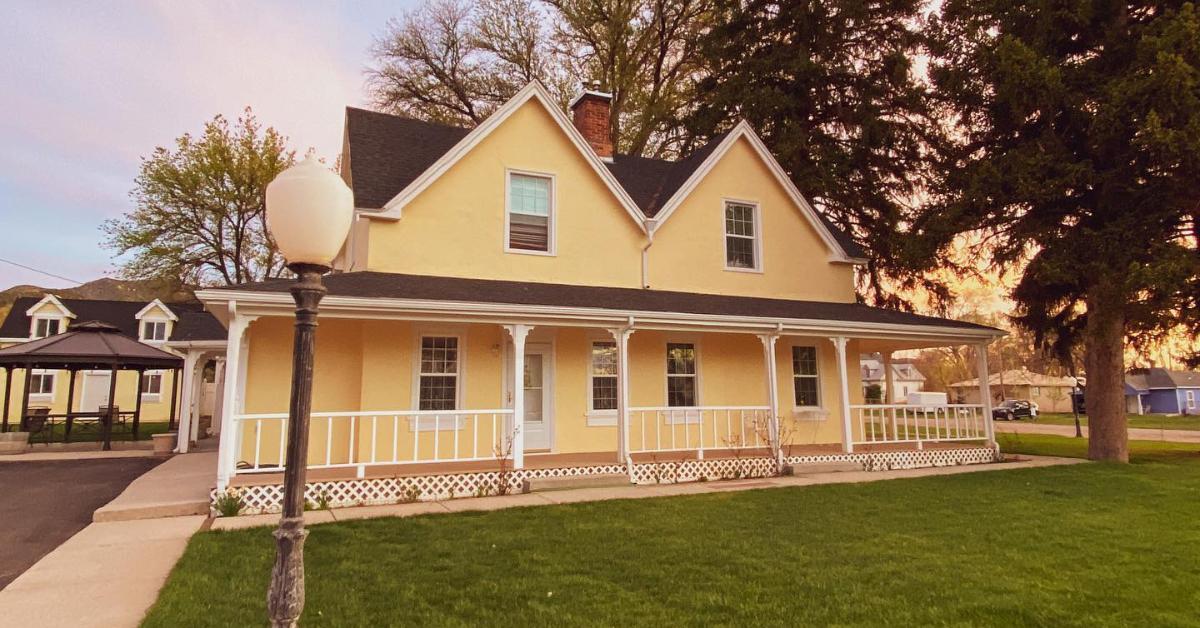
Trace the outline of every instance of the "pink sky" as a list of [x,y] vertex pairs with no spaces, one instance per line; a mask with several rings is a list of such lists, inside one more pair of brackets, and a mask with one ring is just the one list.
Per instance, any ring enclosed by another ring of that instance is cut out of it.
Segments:
[[[0,10],[0,187],[0,257],[83,282],[112,272],[111,252],[100,248],[100,223],[132,208],[128,195],[141,157],[185,132],[195,132],[217,112],[233,118],[249,104],[260,120],[279,129],[301,153],[311,146],[320,156],[333,157],[340,149],[344,106],[364,104],[363,73],[372,37],[414,0],[357,2],[256,0],[250,1],[68,3],[7,0]],[[71,284],[0,262],[0,289],[22,282],[55,287]]]

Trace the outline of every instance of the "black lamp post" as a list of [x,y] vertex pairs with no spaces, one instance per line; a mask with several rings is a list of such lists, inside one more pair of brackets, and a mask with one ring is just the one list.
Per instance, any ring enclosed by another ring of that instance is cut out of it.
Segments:
[[304,606],[303,546],[307,533],[304,526],[304,499],[318,306],[326,291],[321,278],[345,241],[353,215],[352,193],[341,179],[311,157],[285,171],[271,182],[266,193],[268,229],[298,280],[290,289],[296,304],[292,379],[290,395],[284,481],[283,509],[279,526],[275,533],[277,549],[267,600],[269,619],[273,627],[296,627]]

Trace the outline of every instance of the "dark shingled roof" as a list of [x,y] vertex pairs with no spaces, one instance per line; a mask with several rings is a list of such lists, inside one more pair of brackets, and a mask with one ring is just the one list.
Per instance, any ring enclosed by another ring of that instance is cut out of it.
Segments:
[[[395,298],[457,302],[473,302],[608,309],[619,311],[663,312],[737,316],[948,327],[973,330],[994,330],[987,326],[850,303],[836,303],[690,293],[669,291],[443,277],[362,271],[331,274],[324,279],[330,296]],[[230,290],[266,292],[287,292],[294,282],[288,278],[234,286]]]
[[[60,299],[61,303],[77,316],[73,322],[98,321],[115,326],[120,332],[134,338],[138,338],[138,322],[135,317],[150,301],[91,300],[85,299]],[[227,331],[218,320],[203,309],[203,303],[191,302],[164,303],[179,319],[172,327],[171,341],[225,340]],[[25,311],[40,301],[42,297],[21,297],[16,300],[0,327],[0,338],[29,338],[31,322]]]
[[1159,367],[1139,368],[1131,369],[1126,377],[1126,383],[1140,390],[1146,390],[1152,388],[1200,388],[1200,372],[1175,370],[1171,370]]
[[[467,135],[471,129],[427,122],[347,106],[346,124],[351,182],[357,208],[380,209]],[[608,167],[620,184],[647,217],[653,217],[725,138],[722,133],[682,160],[672,161],[627,155],[615,155]],[[851,258],[865,257],[863,249],[848,235],[818,212],[818,216]]]
[[86,321],[69,327],[66,332],[0,349],[0,365],[10,366],[21,365],[48,368],[99,368],[115,365],[126,368],[171,368],[181,366],[183,362],[182,358],[141,342],[130,336],[122,333],[116,326],[97,321]]

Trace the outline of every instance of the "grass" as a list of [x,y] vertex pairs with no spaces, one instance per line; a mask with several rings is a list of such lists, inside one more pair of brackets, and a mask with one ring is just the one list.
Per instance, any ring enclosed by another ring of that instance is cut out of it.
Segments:
[[[1090,464],[879,482],[515,509],[496,512],[369,520],[312,526],[306,547],[307,602],[303,626],[446,625],[1078,625],[1184,626],[1200,623],[1200,537],[1194,532],[1200,493],[1200,446],[1151,442],[1133,444],[1133,465]],[[197,533],[148,616],[144,626],[262,625],[265,617],[265,592],[275,547],[269,529]],[[1079,455],[1086,441],[1046,435],[1004,435],[1006,447],[1028,453]]]
[[[101,430],[94,421],[83,425],[77,423],[73,426],[70,442],[99,442],[103,440]],[[139,440],[150,441],[153,434],[164,433],[168,431],[169,422],[163,421],[141,422],[139,426]],[[132,419],[128,419],[124,426],[114,425],[111,434],[111,441],[133,441],[132,428]],[[51,442],[59,443],[64,442],[65,424],[56,422],[51,427]],[[45,442],[45,434],[39,433],[34,438],[34,444],[39,445]]]
[[[1175,415],[1139,415],[1129,414],[1128,419],[1128,426],[1132,428],[1140,428],[1177,430],[1200,430],[1200,416],[1194,415],[1181,416]],[[1038,416],[1036,420],[1023,419],[1019,421],[1043,424],[1064,425],[1074,425],[1074,416],[1069,413],[1043,413]],[[1080,415],[1081,425],[1087,425],[1087,415]]]

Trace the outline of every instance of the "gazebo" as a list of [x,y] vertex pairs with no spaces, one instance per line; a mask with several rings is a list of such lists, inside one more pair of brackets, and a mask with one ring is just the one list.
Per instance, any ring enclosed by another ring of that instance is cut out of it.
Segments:
[[[112,375],[109,379],[108,414],[99,417],[103,427],[103,449],[111,449],[110,439],[118,371],[133,370],[138,372],[136,407],[133,418],[133,433],[136,440],[140,420],[144,371],[155,369],[179,369],[183,362],[182,358],[139,341],[121,333],[116,326],[96,321],[89,321],[73,325],[63,333],[0,349],[0,367],[5,369],[6,386],[3,402],[3,431],[7,431],[13,371],[18,368],[25,369],[20,418],[22,429],[26,425],[29,415],[29,393],[33,369],[67,370],[70,374],[67,403],[67,419],[71,419],[74,399],[75,373],[81,370],[110,370]],[[175,394],[173,390],[172,397],[172,422],[175,414]]]

